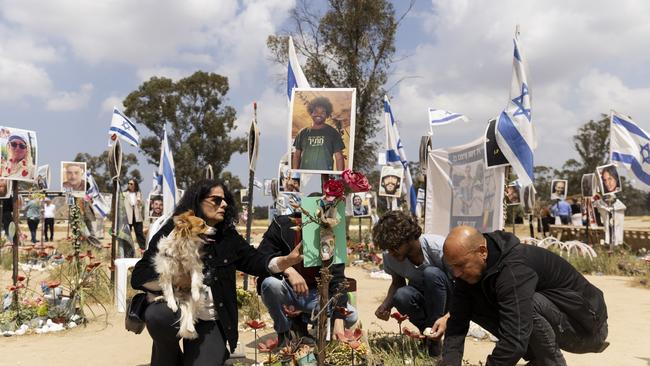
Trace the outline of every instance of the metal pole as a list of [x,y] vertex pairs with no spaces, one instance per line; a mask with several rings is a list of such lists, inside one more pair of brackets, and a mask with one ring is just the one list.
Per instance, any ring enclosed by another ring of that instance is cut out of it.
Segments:
[[[18,262],[19,258],[18,251],[20,233],[19,222],[18,192],[18,186],[17,181],[13,181],[12,187],[13,193],[12,192],[13,214],[13,223],[15,227],[15,230],[13,238],[12,253],[12,281],[14,286],[16,286],[18,281]],[[18,291],[13,291],[13,303],[14,309],[19,309]]]
[[531,213],[528,214],[529,225],[530,237],[533,238],[535,237],[534,233],[533,220],[533,214]]
[[511,210],[512,224],[513,235],[515,235],[516,230],[515,217],[515,206],[511,206]]
[[[254,177],[254,170],[249,170],[248,195],[248,213],[246,225],[246,241],[250,244],[251,233],[253,214],[252,210],[253,204]],[[244,274],[243,285],[244,290],[248,290],[248,274]]]
[[358,235],[359,239],[359,243],[363,242],[362,241],[362,232],[361,234],[362,228],[362,219],[360,216],[358,219],[358,227],[359,233]]
[[[42,248],[44,245],[45,226],[44,215],[44,198],[40,203],[40,218],[39,218],[41,226],[41,236],[40,240],[41,246]],[[44,190],[43,193],[45,192]]]
[[[113,224],[112,222],[113,229],[111,233],[111,268],[110,276],[111,286],[115,286],[115,263],[117,247],[117,228],[118,206],[118,180],[116,176],[113,180],[113,187],[112,191],[113,195],[112,200]],[[112,292],[114,297],[114,290],[113,292]]]

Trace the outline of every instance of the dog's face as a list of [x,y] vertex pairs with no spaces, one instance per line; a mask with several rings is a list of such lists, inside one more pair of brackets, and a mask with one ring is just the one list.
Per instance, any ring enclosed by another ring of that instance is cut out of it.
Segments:
[[175,226],[176,235],[183,238],[202,237],[213,234],[217,231],[212,227],[207,225],[204,220],[194,215],[194,211],[190,210],[173,218]]

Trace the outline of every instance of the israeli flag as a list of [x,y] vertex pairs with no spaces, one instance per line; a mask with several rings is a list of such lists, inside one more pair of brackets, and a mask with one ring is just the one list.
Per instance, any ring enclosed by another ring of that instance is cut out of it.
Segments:
[[410,171],[403,146],[400,137],[392,112],[390,104],[387,95],[384,98],[384,113],[386,136],[386,165],[401,166],[404,170],[404,175],[402,188],[404,193],[408,196],[408,203],[410,212],[414,215],[416,214],[417,196],[413,183]]
[[291,103],[291,97],[293,88],[309,88],[310,86],[302,70],[297,57],[292,39],[292,37],[289,37],[288,41],[289,43],[288,48],[289,58],[288,64],[287,85],[287,94],[289,103]]
[[519,44],[519,32],[517,27],[514,39],[514,47],[513,68],[510,92],[510,99],[506,107],[498,117],[495,130],[497,144],[521,181],[522,186],[533,184],[534,174],[533,152],[535,148],[535,138],[531,115],[531,96],[527,76],[525,59]]
[[140,135],[135,125],[132,121],[121,112],[119,111],[117,107],[114,107],[111,123],[109,130],[109,134],[113,141],[118,137],[129,144],[136,147],[139,145],[139,141]]
[[457,121],[469,122],[468,118],[462,114],[439,109],[429,108],[428,110],[430,127],[438,126],[448,124]]
[[162,177],[163,212],[165,214],[173,212],[177,204],[176,194],[177,190],[175,176],[175,168],[172,153],[169,147],[167,134],[165,128],[163,140],[161,146],[161,155],[159,164],[158,175]]
[[102,217],[106,217],[110,211],[110,206],[104,199],[101,195],[97,184],[92,175],[90,170],[86,170],[86,182],[88,183],[88,187],[86,191],[86,195],[92,199],[92,205],[93,211],[97,214]]
[[619,167],[625,167],[628,171],[631,184],[636,188],[650,193],[650,135],[642,129],[630,118],[612,111],[610,118],[611,122],[610,127],[610,143],[611,161]]

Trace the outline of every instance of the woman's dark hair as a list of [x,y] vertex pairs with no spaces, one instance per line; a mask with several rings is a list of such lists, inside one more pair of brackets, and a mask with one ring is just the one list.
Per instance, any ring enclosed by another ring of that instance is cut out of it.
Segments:
[[186,190],[184,194],[174,211],[173,215],[176,216],[189,210],[192,210],[196,216],[206,220],[203,212],[201,206],[203,200],[210,195],[210,191],[215,187],[221,187],[224,192],[225,201],[227,204],[225,211],[224,220],[218,224],[217,228],[234,228],[237,218],[238,212],[238,208],[233,196],[224,183],[220,181],[206,179],[196,183]]
[[422,230],[414,217],[403,212],[399,211],[390,211],[380,218],[373,228],[372,233],[373,244],[384,250],[388,250],[394,248],[398,248],[403,244],[419,238],[422,232]]
[[601,178],[605,172],[609,173],[617,182],[617,185],[619,180],[619,179],[617,171],[615,166],[614,165],[611,165],[604,167],[601,172]]
[[135,188],[134,192],[138,192],[140,191],[139,184],[137,180],[133,178],[132,178],[127,181],[128,182],[133,182],[134,184],[134,190]]
[[331,116],[333,109],[333,107],[329,99],[325,97],[317,97],[309,102],[307,109],[310,114],[314,111],[316,107],[320,107],[324,109],[327,117]]

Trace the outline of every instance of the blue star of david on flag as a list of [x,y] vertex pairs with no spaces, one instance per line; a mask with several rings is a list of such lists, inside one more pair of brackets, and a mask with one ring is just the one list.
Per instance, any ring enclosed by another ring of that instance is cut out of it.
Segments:
[[139,146],[139,133],[136,127],[132,121],[115,107],[113,111],[113,115],[111,120],[111,124],[109,128],[109,135],[112,136],[116,135],[120,137],[124,141],[135,147]]
[[520,95],[511,101],[519,108],[513,113],[513,116],[524,115],[530,123],[531,120],[531,108],[526,108],[524,102],[524,98],[529,95],[528,88],[526,84],[522,83],[521,91],[521,95]]
[[646,143],[645,145],[641,145],[641,149],[640,152],[644,164],[650,164],[650,143]]

